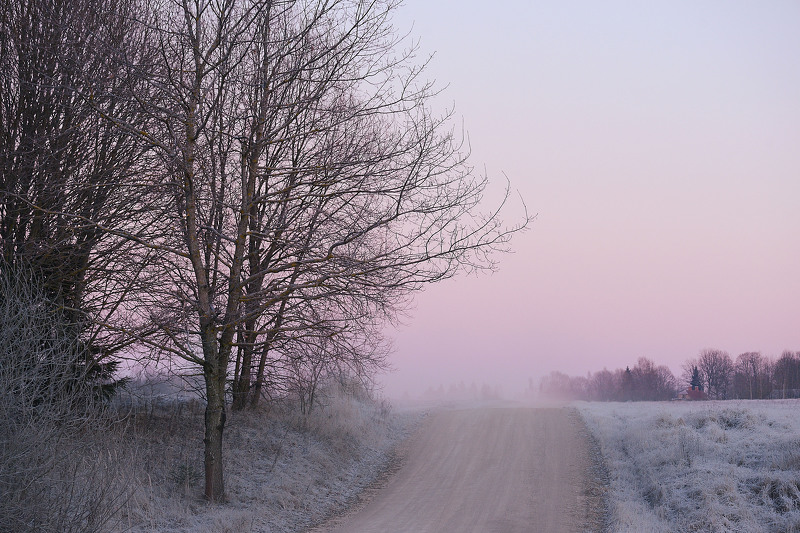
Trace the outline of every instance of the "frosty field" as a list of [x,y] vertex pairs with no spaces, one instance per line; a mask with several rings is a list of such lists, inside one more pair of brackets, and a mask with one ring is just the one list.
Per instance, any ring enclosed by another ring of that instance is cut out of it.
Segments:
[[690,531],[715,532],[800,532],[800,400],[775,400],[771,401],[582,403],[576,405],[599,444],[610,479],[609,510],[613,533],[631,533]]

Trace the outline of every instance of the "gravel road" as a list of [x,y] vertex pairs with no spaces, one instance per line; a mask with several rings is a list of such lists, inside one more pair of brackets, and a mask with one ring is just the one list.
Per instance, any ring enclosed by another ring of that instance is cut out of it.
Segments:
[[494,533],[539,532],[555,533],[599,531],[602,502],[593,474],[589,439],[580,417],[564,408],[474,408],[441,411],[431,414],[414,437],[408,442],[401,468],[360,509],[320,530],[330,533]]

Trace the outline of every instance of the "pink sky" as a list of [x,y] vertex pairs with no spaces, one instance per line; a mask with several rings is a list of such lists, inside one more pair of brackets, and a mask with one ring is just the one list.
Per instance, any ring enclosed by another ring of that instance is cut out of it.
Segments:
[[425,53],[436,52],[427,76],[450,86],[439,100],[443,109],[453,103],[470,136],[473,163],[501,183],[505,172],[537,218],[527,233],[513,241],[514,254],[500,258],[500,270],[493,275],[458,279],[431,287],[418,297],[412,315],[394,335],[396,351],[391,360],[397,371],[382,378],[387,394],[418,393],[429,387],[460,382],[502,383],[508,396],[520,392],[529,380],[556,370],[577,374],[632,365],[643,355],[678,372],[681,364],[707,346],[727,350],[733,356],[752,349],[774,357],[785,349],[800,350],[800,3],[794,2],[637,2],[466,2],[454,3],[408,0],[394,19],[398,29],[411,29]]

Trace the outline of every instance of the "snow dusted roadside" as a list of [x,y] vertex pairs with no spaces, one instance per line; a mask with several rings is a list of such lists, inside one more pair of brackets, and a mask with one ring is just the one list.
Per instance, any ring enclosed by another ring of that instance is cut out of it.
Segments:
[[140,454],[148,465],[147,472],[124,512],[123,529],[136,532],[216,532],[291,533],[302,532],[351,507],[365,490],[380,482],[381,477],[396,465],[395,451],[422,418],[419,413],[395,413],[382,404],[349,396],[334,395],[326,399],[324,405],[305,418],[288,405],[261,412],[232,413],[226,429],[226,488],[228,504],[210,506],[200,499],[202,479],[201,417],[188,415],[169,421],[170,431],[158,426],[140,434]]
[[770,401],[592,403],[581,403],[576,406],[598,442],[610,476],[610,495],[611,531],[630,533],[689,531],[718,532],[800,532],[800,400],[776,400]]

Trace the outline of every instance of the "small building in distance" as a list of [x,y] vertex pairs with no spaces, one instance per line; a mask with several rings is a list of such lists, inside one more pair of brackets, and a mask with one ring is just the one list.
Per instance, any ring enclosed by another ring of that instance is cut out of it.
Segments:
[[692,386],[678,393],[677,399],[680,400],[694,401],[695,400],[707,400],[708,396],[700,387]]

